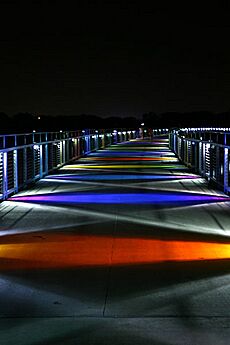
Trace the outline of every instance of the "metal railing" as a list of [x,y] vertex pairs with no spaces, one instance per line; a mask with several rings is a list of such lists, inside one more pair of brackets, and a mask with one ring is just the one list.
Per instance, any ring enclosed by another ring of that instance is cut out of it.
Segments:
[[192,169],[201,176],[206,178],[209,182],[228,194],[230,190],[229,184],[230,178],[230,169],[229,165],[230,159],[230,145],[228,145],[230,138],[230,133],[227,132],[228,129],[221,128],[218,130],[192,129],[191,131],[187,129],[174,130],[169,133],[169,145],[172,150],[184,164]]
[[[26,188],[31,184],[71,161],[86,155],[91,152],[104,148],[113,144],[119,143],[140,137],[140,129],[136,130],[118,129],[116,130],[95,130],[46,132],[19,134],[0,135],[0,200],[4,200],[21,190]],[[230,191],[229,180],[230,182],[230,129],[226,129],[220,128],[219,130],[191,129],[193,130],[184,129],[168,131],[168,129],[154,129],[150,132],[154,135],[169,134],[169,145],[172,150],[184,164],[228,194]]]
[[118,130],[94,130],[47,132],[36,133],[0,135],[0,200],[5,200],[11,195],[16,193],[20,190],[24,189],[34,182],[38,180],[67,163],[71,161],[79,158],[89,153],[106,147],[113,144],[119,143],[133,139],[139,136],[139,130],[116,129]]

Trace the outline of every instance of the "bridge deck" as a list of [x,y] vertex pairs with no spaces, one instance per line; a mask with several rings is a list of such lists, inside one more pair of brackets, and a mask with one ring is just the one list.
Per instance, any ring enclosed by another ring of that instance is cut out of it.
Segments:
[[152,142],[140,140],[114,146],[90,155],[62,168],[56,173],[40,181],[31,189],[20,193],[0,205],[1,218],[0,231],[0,267],[1,271],[0,308],[0,344],[7,344],[119,344],[193,344],[229,344],[230,328],[230,289],[229,258],[230,254],[229,235],[230,204],[227,197],[220,192],[209,189],[206,181],[188,170],[185,166],[181,165],[167,147],[167,140],[159,136]]

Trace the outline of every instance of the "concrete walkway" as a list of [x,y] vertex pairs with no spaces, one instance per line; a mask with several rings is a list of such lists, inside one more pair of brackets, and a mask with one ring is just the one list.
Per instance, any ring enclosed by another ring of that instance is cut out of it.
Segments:
[[115,344],[197,345],[202,344],[215,345],[230,344],[230,268],[229,264],[230,250],[230,201],[223,193],[208,188],[207,182],[180,164],[168,148],[166,139],[160,137],[151,142],[146,140],[133,141],[101,150],[62,168],[56,173],[40,181],[31,189],[20,193],[0,204],[0,344],[4,345]]

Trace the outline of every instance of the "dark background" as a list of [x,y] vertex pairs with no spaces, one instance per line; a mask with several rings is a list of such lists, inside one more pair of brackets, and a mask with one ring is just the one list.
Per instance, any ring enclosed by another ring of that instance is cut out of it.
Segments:
[[144,1],[75,1],[74,7],[70,1],[32,1],[28,4],[22,2],[4,1],[0,5],[1,13],[0,36],[0,110],[1,130],[36,129],[54,129],[65,126],[67,130],[82,126],[98,127],[117,126],[130,127],[138,125],[143,120],[153,126],[179,126],[183,125],[206,126],[217,125],[230,126],[230,27],[229,4],[222,2],[202,8],[200,2],[188,2],[183,6],[173,1],[169,3],[153,1],[149,4]]

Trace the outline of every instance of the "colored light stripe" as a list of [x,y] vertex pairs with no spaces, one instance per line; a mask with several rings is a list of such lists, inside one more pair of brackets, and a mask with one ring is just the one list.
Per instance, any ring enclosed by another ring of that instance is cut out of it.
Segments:
[[177,161],[179,160],[175,157],[87,157],[83,159],[86,160],[104,161]]
[[142,148],[142,147],[146,148],[156,146],[164,147],[168,148],[169,146],[169,142],[153,142],[151,143],[144,143],[146,144],[140,143],[132,143],[130,144],[128,143],[124,145],[124,144],[111,145],[112,149],[114,147],[135,147]]
[[[127,145],[152,145],[156,143],[168,143],[169,141],[169,139],[155,139],[154,141],[154,139],[150,141],[143,141],[145,142],[133,140],[126,142]],[[123,144],[117,144],[120,145],[125,145]]]
[[131,174],[127,175],[123,174],[91,174],[89,175],[55,175],[46,177],[46,179],[53,180],[57,179],[58,180],[97,180],[149,180],[160,180],[158,181],[165,180],[188,179],[195,179],[200,178],[199,176],[187,175],[153,175]]
[[166,156],[175,157],[175,156],[172,152],[168,151],[169,152],[156,151],[152,151],[140,152],[142,151],[135,152],[131,152],[123,151],[119,152],[106,150],[101,150],[99,151],[94,153],[90,153],[88,157],[94,157],[112,156],[110,157],[118,156],[122,157],[123,156],[128,156],[126,157],[134,156],[138,158],[143,156],[146,157],[162,156]]
[[164,192],[156,193],[113,193],[109,194],[101,193],[75,193],[57,193],[38,195],[18,196],[10,198],[9,200],[13,201],[30,202],[64,204],[132,204],[166,204],[177,203],[175,204],[198,203],[212,202],[229,201],[230,199],[227,197],[214,196],[204,195],[200,195],[185,193],[168,193]]
[[66,170],[85,169],[147,169],[145,168],[152,169],[189,169],[184,166],[176,165],[143,165],[139,164],[121,165],[84,165],[78,164],[80,165],[67,165],[61,168],[61,170]]
[[[98,236],[62,234],[38,232],[33,235],[25,234],[10,236],[6,236],[1,246],[0,271],[10,270],[52,268],[84,267],[123,266],[146,264],[165,262],[180,262],[229,259],[230,255],[230,243],[207,242],[199,241],[162,240],[149,238],[127,237]],[[113,250],[113,255],[110,254]]]
[[143,150],[161,150],[170,151],[169,148],[162,146],[150,146],[148,147],[144,146],[146,147],[132,146],[127,146],[127,145],[123,147],[118,146],[112,147],[109,148],[109,150],[113,151],[113,150],[117,151],[122,150],[128,150],[126,151],[132,150],[130,151],[134,150],[138,150],[136,151]]

